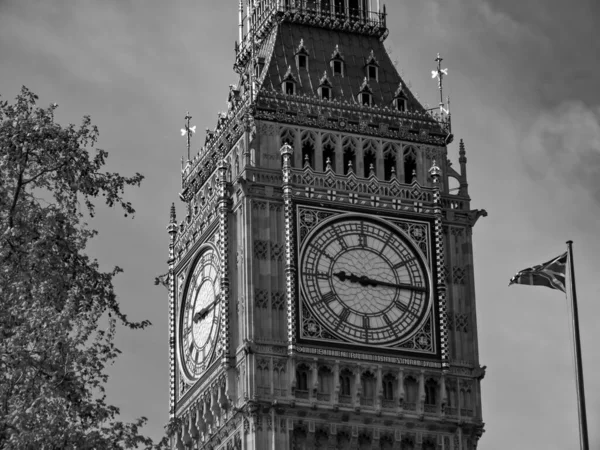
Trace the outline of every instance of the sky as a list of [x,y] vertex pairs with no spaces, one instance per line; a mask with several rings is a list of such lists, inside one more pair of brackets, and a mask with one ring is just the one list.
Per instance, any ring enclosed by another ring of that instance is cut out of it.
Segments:
[[[450,158],[458,167],[458,139],[465,139],[471,207],[487,209],[489,216],[479,220],[473,232],[480,362],[488,368],[482,385],[484,432],[478,449],[489,450],[543,448],[547,450],[579,449],[572,343],[568,304],[561,292],[540,287],[506,286],[516,271],[546,261],[566,250],[565,240],[573,239],[590,442],[590,448],[600,448],[600,354],[593,343],[600,341],[600,285],[596,284],[600,255],[600,92],[596,84],[600,70],[600,40],[595,38],[600,6],[592,0],[388,0],[388,47],[401,72],[423,103],[437,104],[437,82],[430,77],[438,51],[450,73],[444,80],[446,94],[451,95],[454,142],[448,149]],[[107,270],[117,264],[126,271],[114,283],[124,310],[134,320],[149,319],[154,325],[146,331],[119,330],[117,344],[123,353],[110,370],[109,400],[121,407],[124,421],[143,415],[150,419],[146,432],[158,440],[168,419],[168,307],[166,290],[153,284],[154,277],[167,271],[169,207],[174,200],[180,211],[180,158],[185,154],[185,140],[179,133],[188,110],[199,130],[215,126],[218,111],[226,110],[228,85],[238,81],[232,69],[237,28],[237,1],[179,0],[0,0],[0,97],[13,100],[23,84],[40,96],[40,105],[59,104],[57,120],[63,124],[78,123],[85,114],[100,128],[99,148],[109,151],[108,169],[130,175],[138,171],[147,176],[140,188],[126,192],[137,211],[134,220],[104,207],[90,224],[100,232],[88,250]],[[192,144],[198,149],[205,139],[201,131]]]

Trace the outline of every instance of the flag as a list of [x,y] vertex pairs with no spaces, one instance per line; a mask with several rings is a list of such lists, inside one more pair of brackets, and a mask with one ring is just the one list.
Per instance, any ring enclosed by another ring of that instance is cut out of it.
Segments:
[[565,253],[545,263],[538,265],[519,271],[510,281],[509,286],[513,284],[538,285],[544,286],[566,292],[565,283],[565,279],[567,259],[567,251]]

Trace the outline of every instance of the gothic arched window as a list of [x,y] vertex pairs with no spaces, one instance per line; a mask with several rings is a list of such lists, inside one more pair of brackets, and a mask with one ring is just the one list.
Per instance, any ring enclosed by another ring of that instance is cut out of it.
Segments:
[[383,377],[382,383],[383,399],[385,401],[393,401],[395,397],[394,392],[395,378],[392,374],[388,374]]
[[304,364],[300,364],[296,370],[296,391],[308,392],[308,386],[309,374],[310,370],[308,366]]
[[343,396],[348,396],[348,397],[352,395],[352,388],[351,390],[353,374],[349,369],[344,369],[340,374],[339,380],[340,382],[340,395]]
[[310,167],[314,168],[315,145],[315,135],[311,132],[307,131],[302,134],[302,157],[303,165],[307,165],[307,162]]
[[404,381],[404,387],[407,404],[408,403],[416,404],[418,395],[418,384],[415,378],[411,376],[407,376]]
[[369,140],[364,143],[363,150],[364,159],[363,157],[364,167],[364,177],[369,177],[372,169],[376,175],[376,154],[377,150],[375,141]]
[[384,179],[387,181],[391,180],[395,175],[396,167],[396,149],[394,145],[389,143],[384,146]]
[[373,373],[369,372],[364,372],[361,378],[362,394],[361,403],[365,405],[372,406],[374,402],[375,392],[375,378]]
[[346,137],[343,141],[342,145],[343,149],[343,166],[344,174],[348,174],[350,166],[354,172],[356,164],[356,151],[357,145],[355,140],[350,137]]
[[403,156],[404,162],[404,173],[405,183],[409,184],[413,182],[413,177],[417,178],[416,177],[417,164],[416,155],[415,149],[413,147],[409,147],[404,150]]
[[333,391],[333,376],[332,372],[330,368],[325,366],[320,366],[318,372],[318,400],[329,401],[330,399],[330,395]]
[[432,379],[428,379],[425,383],[425,405],[437,405],[437,399],[438,383]]

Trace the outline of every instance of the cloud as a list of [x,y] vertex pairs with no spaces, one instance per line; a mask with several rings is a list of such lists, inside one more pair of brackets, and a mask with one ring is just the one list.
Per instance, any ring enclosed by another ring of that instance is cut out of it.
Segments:
[[581,101],[572,101],[563,103],[554,109],[542,112],[536,119],[523,140],[521,149],[528,173],[537,180],[565,183],[569,186],[583,188],[600,206],[600,107],[588,107]]

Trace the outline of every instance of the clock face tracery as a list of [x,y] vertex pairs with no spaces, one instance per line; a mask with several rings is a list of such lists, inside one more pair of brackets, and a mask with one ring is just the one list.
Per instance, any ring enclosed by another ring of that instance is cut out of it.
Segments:
[[300,258],[300,275],[304,306],[327,332],[343,341],[360,344],[389,346],[403,341],[422,324],[430,308],[430,278],[422,256],[396,227],[383,221],[371,219],[367,216],[343,215],[327,221],[311,232],[302,248]]
[[181,361],[186,377],[191,381],[197,379],[210,362],[214,353],[218,335],[220,312],[218,301],[220,292],[219,273],[219,257],[215,250],[209,247],[203,250],[194,267],[189,278],[187,290],[180,312],[179,337]]

